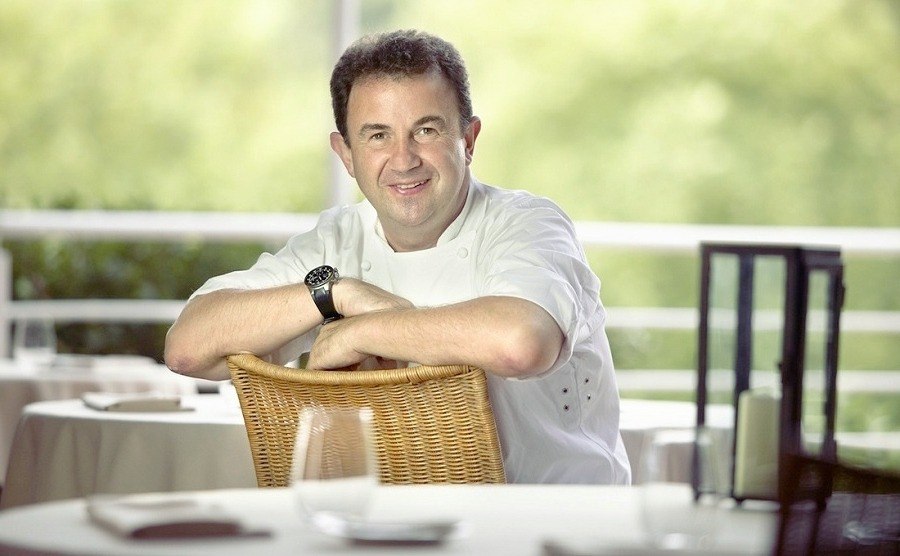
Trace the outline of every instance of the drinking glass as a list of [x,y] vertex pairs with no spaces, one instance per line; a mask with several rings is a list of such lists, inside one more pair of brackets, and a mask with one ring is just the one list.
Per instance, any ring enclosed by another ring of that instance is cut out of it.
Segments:
[[[722,482],[721,459],[716,436],[707,428],[658,430],[650,433],[642,450],[641,473],[641,498],[642,518],[648,542],[656,549],[688,551],[714,547],[719,507],[725,492]],[[697,473],[700,496],[695,496],[691,481],[693,472]]]
[[13,346],[13,356],[18,364],[30,368],[50,365],[56,356],[57,352],[57,339],[53,321],[41,319],[27,319],[16,323]]
[[368,505],[375,487],[378,483],[378,473],[373,438],[372,411],[365,408],[329,409],[315,407],[304,409],[300,415],[292,469],[292,484],[302,515],[308,520],[321,513],[326,512],[352,518],[365,518]]

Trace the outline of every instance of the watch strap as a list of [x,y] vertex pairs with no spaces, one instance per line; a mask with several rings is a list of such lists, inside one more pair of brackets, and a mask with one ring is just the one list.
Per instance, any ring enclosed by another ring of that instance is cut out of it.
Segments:
[[311,292],[314,302],[324,318],[324,323],[326,323],[342,318],[342,314],[338,313],[334,305],[331,288],[332,284],[328,283],[320,287],[313,288]]

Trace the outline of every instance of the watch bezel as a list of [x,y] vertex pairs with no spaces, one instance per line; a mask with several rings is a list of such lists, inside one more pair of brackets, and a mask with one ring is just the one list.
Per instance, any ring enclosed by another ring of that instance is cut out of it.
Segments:
[[304,283],[311,288],[319,288],[326,284],[335,282],[339,278],[337,270],[333,267],[329,265],[321,265],[309,271],[304,279]]

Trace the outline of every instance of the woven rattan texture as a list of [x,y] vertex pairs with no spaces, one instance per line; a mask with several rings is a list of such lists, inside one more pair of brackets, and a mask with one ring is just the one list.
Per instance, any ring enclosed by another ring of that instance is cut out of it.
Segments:
[[373,410],[375,441],[381,481],[388,484],[464,483],[504,483],[505,479],[498,437],[483,370],[468,366],[422,366],[396,370],[348,371],[320,371],[288,368],[268,363],[251,354],[239,354],[226,358],[240,402],[249,438],[258,483],[262,488],[289,485],[298,418],[302,408],[316,405],[326,407],[369,407]]

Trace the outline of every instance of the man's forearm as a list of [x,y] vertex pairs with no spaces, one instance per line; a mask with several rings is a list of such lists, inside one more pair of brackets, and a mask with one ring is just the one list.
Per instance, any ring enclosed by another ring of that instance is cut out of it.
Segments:
[[353,363],[352,359],[373,355],[399,360],[414,361],[424,364],[471,364],[502,376],[517,377],[531,376],[548,370],[557,359],[564,337],[554,319],[543,309],[534,303],[518,298],[497,296],[480,298],[456,304],[431,308],[405,309],[371,312],[330,324],[323,329],[313,347],[309,366],[325,368],[338,367]]
[[221,290],[197,297],[190,301],[166,335],[165,362],[172,370],[186,375],[217,380],[229,378],[223,357],[240,352],[250,352],[264,357],[322,322],[322,318],[303,283],[261,290]]

